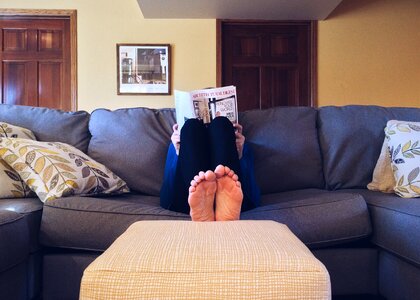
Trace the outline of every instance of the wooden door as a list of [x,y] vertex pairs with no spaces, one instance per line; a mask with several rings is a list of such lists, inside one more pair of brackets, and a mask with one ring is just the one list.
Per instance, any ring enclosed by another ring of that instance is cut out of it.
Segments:
[[46,18],[16,17],[2,16],[0,20],[0,39],[1,43],[0,54],[1,67],[0,74],[1,89],[0,96],[1,103],[9,104],[37,106],[70,110],[75,109],[75,104],[72,100],[71,81],[70,18]]
[[238,109],[242,111],[252,109],[263,109],[278,106],[314,106],[314,63],[313,59],[314,47],[313,42],[314,22],[243,22],[219,21],[218,32],[218,40],[220,45],[218,71],[219,76],[218,85],[236,85],[238,95]]

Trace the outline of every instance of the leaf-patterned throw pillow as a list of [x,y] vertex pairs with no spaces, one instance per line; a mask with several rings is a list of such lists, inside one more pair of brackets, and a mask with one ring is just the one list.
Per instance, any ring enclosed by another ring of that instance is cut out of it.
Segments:
[[0,122],[0,137],[20,138],[24,138],[32,140],[36,140],[36,138],[32,132],[28,129],[17,126],[2,122]]
[[[14,198],[31,197],[35,195],[30,189],[24,182],[20,177],[18,173],[13,170],[4,160],[0,158],[0,198]],[[20,127],[9,124],[8,123],[0,122],[0,137],[25,138],[32,140],[36,140],[35,136],[30,130]]]
[[398,195],[405,198],[420,197],[420,122],[409,122],[392,120],[387,123],[385,130],[386,137],[388,141],[388,148],[390,153],[392,168],[396,183],[394,190]]
[[4,159],[21,177],[25,182],[38,196],[43,202],[66,196],[75,195],[79,195],[83,196],[101,194],[112,194],[130,192],[125,182],[103,165],[93,160],[79,150],[69,145],[63,143],[43,142],[39,142],[16,138],[15,139],[5,138],[0,138],[0,157]]
[[386,193],[394,193],[394,188],[396,184],[391,164],[391,159],[388,148],[388,139],[385,137],[381,150],[381,152],[374,170],[372,176],[372,180],[367,186],[368,190],[378,191]]

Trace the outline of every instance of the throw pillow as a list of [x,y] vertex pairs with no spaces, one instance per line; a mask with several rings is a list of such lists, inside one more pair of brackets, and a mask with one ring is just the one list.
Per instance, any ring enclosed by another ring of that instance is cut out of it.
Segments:
[[385,137],[382,147],[381,152],[374,170],[373,175],[372,181],[367,186],[368,189],[374,191],[378,191],[386,193],[393,193],[395,185],[396,185],[394,175],[392,169],[391,162],[391,158],[388,147],[388,141]]
[[387,127],[385,129],[386,138],[388,139],[388,145],[391,156],[392,169],[396,183],[394,190],[398,195],[405,198],[420,197],[420,122],[409,122],[392,120],[387,123]]
[[2,122],[0,122],[0,137],[20,138],[24,138],[32,140],[36,140],[36,138],[34,134],[28,129],[17,126]]
[[129,191],[125,182],[103,165],[95,161],[79,150],[74,147],[67,144],[55,142],[39,142],[16,138],[0,138],[0,157],[4,159],[23,179],[28,186],[34,191],[43,202],[66,196],[75,195],[79,195],[84,196],[89,195],[123,193]]
[[[33,192],[30,189],[24,182],[21,178],[18,173],[13,170],[4,160],[0,158],[0,198],[16,198],[29,197],[34,196]],[[15,137],[26,138],[32,140],[36,140],[35,136],[30,130],[20,127],[9,124],[8,123],[0,122],[0,137]]]

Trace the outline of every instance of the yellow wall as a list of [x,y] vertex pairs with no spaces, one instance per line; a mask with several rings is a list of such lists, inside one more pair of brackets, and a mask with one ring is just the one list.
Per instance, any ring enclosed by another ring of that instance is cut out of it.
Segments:
[[78,29],[78,109],[90,111],[99,107],[103,107],[112,109],[124,107],[134,107],[141,106],[157,108],[173,106],[173,96],[117,96],[116,53],[116,43],[167,43],[172,45],[172,84],[173,88],[184,90],[196,89],[209,86],[216,86],[216,47],[215,43],[216,27],[215,20],[160,20],[144,19],[138,4],[136,0],[1,0],[0,5],[3,8],[62,9],[77,9]]
[[344,0],[329,17],[327,20],[319,22],[318,30],[318,106],[331,105],[360,104],[370,104],[388,106],[409,106],[420,107],[420,1],[416,0]]
[[[420,106],[420,13],[420,0],[344,0],[327,20],[318,22],[318,105],[374,104],[388,106]],[[114,108],[144,106],[157,108],[173,106],[173,96],[118,96],[116,92],[117,87],[116,70],[116,43],[168,43],[172,45],[172,88],[187,90],[216,85],[216,27],[215,20],[162,20],[144,19],[136,0],[1,0],[0,6],[4,8],[25,8],[78,9],[78,108],[90,111],[99,107]]]

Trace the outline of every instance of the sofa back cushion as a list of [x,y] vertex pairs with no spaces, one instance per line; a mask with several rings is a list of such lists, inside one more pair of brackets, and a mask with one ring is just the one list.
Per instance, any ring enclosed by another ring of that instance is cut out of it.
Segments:
[[239,121],[243,127],[244,135],[253,150],[255,161],[255,173],[262,194],[272,193],[305,188],[324,188],[324,179],[322,171],[322,162],[316,127],[317,110],[307,107],[278,107],[265,110],[256,110],[240,113]]
[[125,181],[131,190],[145,194],[158,196],[162,182],[166,155],[172,132],[172,126],[175,122],[174,113],[174,109],[162,109],[162,110],[143,108],[130,108],[112,111],[104,109],[99,109],[92,112],[89,126],[92,136],[88,151],[88,155],[97,161],[105,165],[109,168]]
[[420,121],[420,109],[416,108],[390,108],[375,106],[367,106],[352,105],[340,107],[330,106],[319,108],[318,121],[320,145],[324,162],[324,171],[327,188],[333,190],[347,188],[366,188],[367,184],[371,181],[374,168],[379,157],[384,138],[384,129],[388,120],[394,119],[408,121]]
[[90,114],[84,111],[72,112],[66,112],[59,110],[36,107],[1,104],[0,105],[0,121],[25,128],[31,130],[39,141],[62,142],[73,146],[86,153],[90,138],[88,126]]

